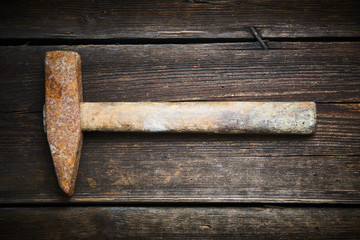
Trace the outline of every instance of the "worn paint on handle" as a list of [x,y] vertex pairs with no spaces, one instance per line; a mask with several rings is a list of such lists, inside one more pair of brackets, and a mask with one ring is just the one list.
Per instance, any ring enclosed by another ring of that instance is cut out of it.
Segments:
[[109,103],[88,103],[81,103],[81,129],[87,131],[112,131],[161,132],[194,132],[217,133],[229,133],[236,134],[247,133],[270,134],[311,134],[315,132],[316,124],[316,106],[314,102],[183,102],[179,103],[165,102],[131,102]]

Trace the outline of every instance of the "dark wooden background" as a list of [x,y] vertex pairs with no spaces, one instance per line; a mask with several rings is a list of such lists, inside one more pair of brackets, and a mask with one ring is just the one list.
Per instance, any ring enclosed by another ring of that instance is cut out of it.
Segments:
[[[360,239],[360,2],[355,0],[327,1],[275,1],[271,0],[221,1],[202,0],[110,1],[9,1],[0,3],[0,112],[0,239],[137,239],[141,238],[162,239],[209,239],[262,239]],[[314,136],[291,136],[176,134],[85,133],[76,190],[72,198],[66,198],[59,189],[42,124],[42,107],[44,103],[44,54],[52,50],[71,50],[79,52],[82,58],[84,101],[316,101],[318,110],[318,128]],[[269,50],[264,49],[251,31],[252,26],[265,42]]]

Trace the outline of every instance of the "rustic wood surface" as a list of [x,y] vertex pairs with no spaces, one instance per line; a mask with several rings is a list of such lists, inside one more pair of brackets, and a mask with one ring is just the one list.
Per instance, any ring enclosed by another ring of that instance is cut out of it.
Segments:
[[359,104],[318,104],[318,130],[313,136],[261,136],[174,134],[145,134],[85,132],[84,142],[78,177],[77,185],[74,196],[69,200],[59,191],[45,134],[42,131],[42,113],[14,113],[2,114],[2,150],[3,164],[0,176],[1,188],[0,201],[4,203],[19,202],[97,202],[166,201],[175,202],[179,201],[214,202],[259,202],[360,203],[359,173],[360,137],[360,123]]
[[309,239],[309,236],[318,239],[358,239],[360,232],[360,210],[356,208],[348,208],[302,207],[294,208],[271,206],[263,206],[259,207],[77,207],[67,208],[63,207],[27,208],[3,208],[0,223],[3,229],[0,233],[0,238],[9,239],[144,239],[167,239]]
[[45,91],[44,86],[44,57],[46,51],[57,50],[70,50],[79,52],[82,59],[83,93],[85,101],[95,102],[108,101],[216,101],[315,101],[319,103],[328,102],[360,102],[359,70],[360,64],[360,42],[324,43],[269,43],[270,51],[261,50],[257,43],[193,44],[126,45],[54,46],[30,46],[0,47],[0,63],[3,68],[0,94],[2,101],[7,103],[0,106],[1,112],[41,112],[43,107]]
[[[360,212],[360,32],[360,1],[216,1],[104,1],[100,3],[85,1],[10,1],[0,3],[0,166],[0,239],[99,239],[103,238],[144,239],[194,238],[207,239],[239,238],[258,239],[359,239]],[[44,61],[45,51],[68,50],[79,52],[82,58],[84,100],[89,102],[108,101],[316,101],[318,114],[317,132],[311,136],[172,134],[111,133],[86,132],[75,194],[70,200],[59,189],[42,122],[42,110],[44,102]],[[257,42],[255,36],[264,39],[264,43]]]
[[360,3],[356,0],[315,1],[311,0],[296,1],[270,0],[259,1],[249,0],[231,0],[166,0],[148,1],[144,0],[136,1],[129,0],[125,1],[108,0],[96,3],[84,0],[71,2],[57,1],[9,1],[1,4],[0,29],[2,39],[24,39],[30,41],[42,39],[48,40],[55,39],[116,40],[120,41],[138,39],[200,39],[204,38],[216,40],[223,39],[253,39],[250,27],[255,27],[261,34],[265,38],[344,37],[359,37],[360,33],[359,19]]

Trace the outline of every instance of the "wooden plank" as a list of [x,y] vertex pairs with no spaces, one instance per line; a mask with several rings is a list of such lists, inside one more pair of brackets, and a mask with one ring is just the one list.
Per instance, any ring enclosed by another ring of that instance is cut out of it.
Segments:
[[205,100],[254,101],[306,101],[329,102],[360,102],[360,57],[358,53],[360,49],[360,43],[352,42],[349,43],[280,43],[268,44],[275,50],[261,51],[256,43],[150,45],[64,46],[36,46],[0,47],[0,64],[4,70],[0,84],[0,100],[7,103],[0,106],[0,112],[12,112],[17,111],[28,112],[41,111],[44,103],[44,56],[46,51],[55,50],[71,50],[78,51],[82,57],[84,101],[201,101]]
[[255,27],[264,38],[332,37],[360,37],[359,17],[360,5],[357,0],[342,0],[322,2],[314,0],[296,1],[281,0],[261,1],[250,0],[242,1],[231,0],[187,1],[180,0],[134,1],[122,1],[108,0],[99,2],[79,1],[64,2],[59,0],[57,1],[10,1],[2,2],[0,6],[0,30],[2,39],[111,39],[115,40],[124,39],[166,39],[177,38],[184,39],[189,38],[198,39],[202,38],[211,39],[219,38],[228,39],[249,39],[253,38],[249,27]]
[[91,132],[85,133],[83,151],[80,163],[77,186],[73,197],[67,200],[58,187],[46,137],[42,130],[42,113],[1,113],[0,143],[2,147],[0,157],[0,203],[40,202],[145,202],[238,202],[355,203],[359,204],[360,194],[360,104],[318,104],[318,131],[312,136],[281,136],[170,134],[103,133]]
[[264,207],[177,207],[173,208],[153,207],[104,207],[40,208],[6,208],[0,209],[0,238],[7,239],[107,239],[197,239],[312,239],[358,239],[360,232],[360,208],[327,208],[301,207],[297,208],[266,206]]

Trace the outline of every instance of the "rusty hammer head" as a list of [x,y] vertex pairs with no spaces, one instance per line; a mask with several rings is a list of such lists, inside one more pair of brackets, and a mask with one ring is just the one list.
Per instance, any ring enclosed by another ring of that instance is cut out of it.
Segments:
[[81,65],[80,55],[76,52],[60,51],[46,52],[45,65],[45,88],[44,123],[44,128],[46,132],[59,184],[61,188],[68,196],[72,195],[74,191],[80,156],[82,144],[82,134],[80,122],[80,102],[82,102],[82,88]]

